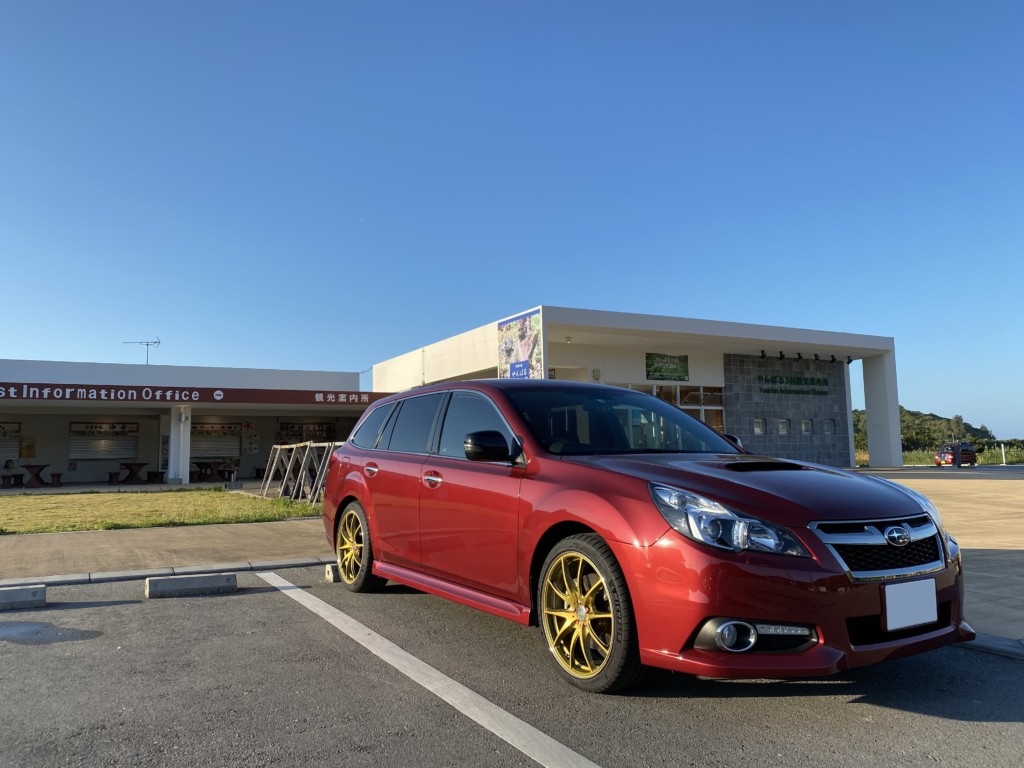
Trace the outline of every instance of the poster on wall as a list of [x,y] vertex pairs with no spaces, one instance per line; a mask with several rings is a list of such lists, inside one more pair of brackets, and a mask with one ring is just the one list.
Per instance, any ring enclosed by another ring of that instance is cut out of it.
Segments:
[[69,436],[74,437],[89,437],[122,436],[132,435],[138,433],[138,423],[84,423],[72,422],[69,426]]
[[277,444],[296,444],[306,442],[334,442],[335,425],[328,423],[281,423],[277,433]]
[[255,455],[259,453],[259,434],[252,421],[244,421],[242,427],[243,431],[242,452],[247,455]]
[[191,428],[191,434],[192,438],[201,437],[232,437],[240,435],[242,428],[241,423],[213,424],[199,423],[193,422]]
[[8,460],[18,458],[20,453],[21,426],[19,422],[0,422],[0,458]]
[[545,378],[541,332],[541,309],[498,322],[498,378]]
[[688,355],[672,355],[657,353],[646,353],[646,378],[650,381],[689,381],[688,360]]

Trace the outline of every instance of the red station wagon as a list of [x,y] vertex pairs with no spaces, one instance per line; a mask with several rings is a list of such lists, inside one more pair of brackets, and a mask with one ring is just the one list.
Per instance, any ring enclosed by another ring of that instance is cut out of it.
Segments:
[[525,624],[538,624],[558,669],[569,682],[587,691],[612,692],[636,682],[644,665],[719,678],[777,678],[822,675],[974,639],[975,633],[964,620],[961,554],[931,501],[907,488],[879,478],[801,462],[754,455],[659,398],[620,388],[558,381],[509,379],[432,385],[380,400],[363,415],[348,442],[331,455],[323,508],[326,535],[337,553],[341,583],[354,592],[378,591],[390,580]]

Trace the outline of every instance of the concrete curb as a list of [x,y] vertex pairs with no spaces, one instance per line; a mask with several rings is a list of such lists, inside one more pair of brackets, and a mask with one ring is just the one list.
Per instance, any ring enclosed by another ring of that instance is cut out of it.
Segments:
[[146,569],[131,571],[123,571],[101,572],[90,574],[90,583],[105,583],[139,579],[144,579],[152,577],[164,577],[173,576],[174,572],[172,568],[157,568],[155,569]]
[[[245,561],[218,564],[84,574],[71,574],[42,577],[21,577],[0,579],[0,588],[15,587],[65,586],[145,580],[154,577],[189,576],[310,567],[330,566],[335,563],[334,557],[310,557],[263,561]],[[982,633],[973,641],[959,644],[955,647],[999,655],[1010,658],[1024,660],[1024,639],[1020,640]]]
[[246,561],[199,566],[189,566],[93,573],[89,574],[70,574],[39,577],[17,577],[0,579],[0,587],[49,586],[66,586],[143,580],[153,577],[188,576],[234,572],[240,572],[308,567],[318,567],[335,562],[334,557],[314,557],[286,559],[267,561]]
[[976,640],[961,644],[957,647],[994,654],[1015,659],[1024,660],[1024,640],[1017,640],[978,632]]

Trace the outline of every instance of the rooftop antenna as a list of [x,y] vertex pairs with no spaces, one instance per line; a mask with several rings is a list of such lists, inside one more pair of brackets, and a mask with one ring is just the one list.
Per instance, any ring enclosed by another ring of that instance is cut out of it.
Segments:
[[161,343],[159,337],[154,341],[125,341],[124,344],[136,344],[146,346],[146,365],[149,365],[149,351],[150,347],[159,347]]

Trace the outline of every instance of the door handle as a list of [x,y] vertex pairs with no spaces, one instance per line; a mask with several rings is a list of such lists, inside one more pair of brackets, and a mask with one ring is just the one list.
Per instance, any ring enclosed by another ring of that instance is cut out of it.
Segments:
[[380,469],[375,465],[369,464],[364,467],[364,472],[367,477],[373,477],[377,475]]
[[435,488],[443,482],[443,478],[439,474],[432,472],[428,472],[423,478],[424,482],[430,487]]

